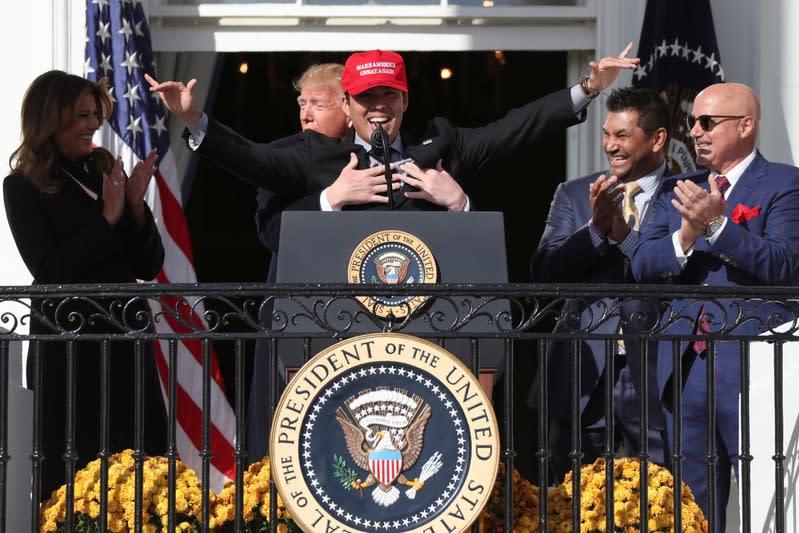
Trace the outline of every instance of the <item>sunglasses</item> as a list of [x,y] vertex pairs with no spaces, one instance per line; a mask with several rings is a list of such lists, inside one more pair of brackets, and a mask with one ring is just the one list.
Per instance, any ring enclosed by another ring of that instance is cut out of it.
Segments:
[[[700,115],[698,118],[691,115],[686,115],[686,123],[689,129],[692,129],[697,122],[699,123],[701,129],[705,131],[710,131],[718,124],[726,120],[739,119],[745,118],[747,116],[733,115]],[[715,120],[720,119],[722,120]]]

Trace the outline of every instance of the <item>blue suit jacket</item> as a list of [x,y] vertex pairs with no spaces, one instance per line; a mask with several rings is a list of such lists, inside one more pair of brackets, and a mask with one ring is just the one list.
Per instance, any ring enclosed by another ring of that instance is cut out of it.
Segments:
[[[633,258],[633,272],[638,281],[727,286],[744,285],[789,285],[799,280],[799,169],[788,165],[769,163],[759,153],[731,190],[727,200],[727,223],[712,246],[701,236],[684,268],[679,270],[671,235],[680,228],[681,215],[670,203],[675,197],[672,181],[665,185],[667,191],[656,202],[652,220],[646,226]],[[673,406],[672,385],[676,379],[681,387],[683,413],[689,413],[683,432],[683,452],[690,458],[702,458],[706,448],[705,422],[696,418],[706,407],[706,364],[697,358],[687,341],[681,346],[683,366],[681,376],[673,375],[672,342],[662,342],[659,348],[658,383],[666,408]],[[667,334],[690,335],[695,331],[695,322],[702,308],[713,316],[710,331],[726,330],[745,335],[759,334],[767,328],[769,314],[784,311],[776,305],[729,299],[703,302],[676,299],[663,318]],[[725,448],[731,455],[738,452],[738,397],[741,391],[739,342],[716,342],[714,374],[717,428]],[[729,218],[738,204],[751,208],[759,207],[759,215],[737,224]],[[707,491],[705,478],[689,472],[686,478],[696,493],[703,496]],[[708,170],[680,176],[674,179],[690,179],[707,188]]]
[[[587,223],[593,215],[589,199],[589,184],[602,174],[610,175],[608,171],[561,183],[555,193],[540,244],[531,261],[531,272],[534,282],[634,283],[629,268],[629,259],[616,246],[594,247]],[[636,323],[626,322],[625,330],[643,329],[657,325],[656,305],[642,301],[628,301],[614,311],[619,302],[612,297],[594,301],[571,300],[565,303],[555,331],[590,330],[596,333],[616,333],[619,328],[620,316],[625,316],[629,320],[636,312],[649,318]],[[566,420],[571,416],[570,406],[571,382],[570,362],[571,342],[552,342],[548,355],[548,381],[550,404],[550,415]],[[583,412],[605,367],[604,340],[590,340],[582,343],[582,351],[580,407]],[[652,342],[649,351],[648,389],[650,425],[661,429],[665,426],[656,385],[656,346]],[[629,369],[639,395],[641,370],[639,342],[626,342],[625,347]],[[537,388],[534,384],[528,403],[536,405]],[[651,218],[651,205],[641,222],[644,227]],[[662,180],[652,200],[664,189]],[[580,320],[569,323],[569,318],[577,316]]]
[[[759,215],[737,224],[730,218],[712,246],[701,236],[684,268],[680,271],[671,236],[681,226],[681,215],[672,205],[674,180],[664,185],[666,192],[657,199],[651,219],[645,228],[632,262],[633,273],[639,281],[728,286],[741,285],[785,285],[795,283],[799,277],[799,168],[771,163],[758,154],[731,191],[727,199],[727,217],[740,203],[750,208],[759,207]],[[686,458],[684,480],[692,489],[704,511],[707,512],[708,480],[703,468],[707,444],[707,362],[692,350],[688,341],[681,346],[683,368],[680,376],[673,375],[672,342],[661,342],[659,347],[658,382],[666,409],[673,406],[672,390],[675,380],[682,390],[682,451]],[[676,299],[661,319],[667,334],[690,335],[695,331],[695,322],[702,308],[713,316],[709,331],[730,331],[747,335],[759,333],[766,327],[769,314],[782,311],[775,305],[764,305],[738,300],[693,301]],[[721,442],[716,451],[731,455],[722,459],[722,464],[738,465],[733,458],[738,452],[738,397],[741,389],[739,342],[722,342],[715,343],[714,385],[716,406],[716,426]],[[722,467],[719,473],[716,508],[723,510],[725,502],[722,496],[729,485],[729,471]],[[690,179],[707,188],[708,171],[679,176],[674,179]],[[671,417],[667,417],[667,432],[672,434]]]
[[[758,154],[732,189],[727,199],[727,224],[712,246],[701,236],[684,269],[679,270],[671,235],[680,228],[681,216],[672,205],[674,182],[678,179],[690,179],[707,188],[708,170],[674,177],[664,187],[665,192],[656,201],[651,218],[644,229],[632,262],[633,275],[641,282],[664,282],[724,286],[747,285],[790,285],[799,280],[799,168],[770,162]],[[740,390],[737,343],[717,343],[717,377],[730,386],[716,388],[719,409],[723,404],[737,408],[737,396]],[[739,309],[762,318],[777,310],[774,306],[761,306],[726,300],[717,305],[711,303],[706,310],[714,315],[711,331],[726,321],[731,323]],[[669,334],[690,335],[694,330],[693,320],[698,316],[702,303],[678,300],[672,303],[674,312],[690,318],[675,321],[668,329]],[[658,368],[658,382],[662,392],[672,375],[671,343],[661,343],[661,356]],[[759,215],[738,225],[728,217],[739,203],[751,208],[759,206]],[[756,334],[762,331],[762,324],[750,319],[734,330],[742,334]]]

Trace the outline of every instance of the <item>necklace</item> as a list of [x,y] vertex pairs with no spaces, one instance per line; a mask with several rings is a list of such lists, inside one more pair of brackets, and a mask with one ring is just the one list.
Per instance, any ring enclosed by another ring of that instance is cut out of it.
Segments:
[[61,165],[59,165],[59,168],[81,187],[86,194],[91,198],[96,201],[98,197],[97,193],[96,193],[90,189],[79,180],[71,173],[65,168]]

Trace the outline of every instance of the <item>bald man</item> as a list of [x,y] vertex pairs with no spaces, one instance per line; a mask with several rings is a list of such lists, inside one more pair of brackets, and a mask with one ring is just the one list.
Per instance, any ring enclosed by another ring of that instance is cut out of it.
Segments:
[[[799,168],[767,161],[755,149],[761,112],[755,92],[741,84],[715,84],[698,93],[687,122],[696,150],[698,164],[706,170],[678,176],[664,186],[665,193],[656,200],[652,221],[645,226],[632,260],[633,273],[638,282],[729,286],[744,285],[794,285],[799,279]],[[738,398],[740,391],[740,347],[736,341],[715,342],[716,450],[707,450],[707,342],[682,342],[682,426],[683,480],[690,486],[708,519],[716,518],[711,531],[724,531],[725,508],[729,493],[731,467],[736,469],[739,451]],[[738,313],[762,319],[782,309],[774,305],[760,305],[740,300],[703,301],[675,300],[670,316],[686,316],[668,327],[667,334],[689,336],[702,329],[713,332],[732,330],[733,334],[755,335],[763,332],[765,325],[753,319],[733,328]],[[667,409],[674,411],[672,342],[659,346],[658,383]],[[705,455],[718,454],[715,498],[711,500]],[[673,416],[667,416],[667,435],[674,439]]]

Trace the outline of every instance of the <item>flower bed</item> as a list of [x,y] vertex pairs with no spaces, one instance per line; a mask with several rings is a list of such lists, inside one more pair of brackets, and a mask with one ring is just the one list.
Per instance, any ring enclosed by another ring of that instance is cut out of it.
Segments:
[[[110,456],[108,472],[108,503],[107,522],[108,530],[114,533],[126,533],[133,530],[135,518],[135,466],[132,449]],[[165,530],[167,522],[168,460],[163,457],[149,457],[144,460],[143,471],[142,514],[143,532],[156,533]],[[96,459],[76,473],[74,489],[74,531],[78,533],[99,531],[97,524],[100,510],[100,460]],[[178,460],[176,468],[176,496],[175,500],[177,531],[198,532],[201,504],[201,493],[199,480],[194,472]],[[66,486],[62,486],[52,494],[49,500],[43,504],[41,514],[41,532],[62,532],[66,514]]]
[[[132,451],[126,450],[109,458],[108,485],[108,530],[114,533],[126,533],[134,527],[135,466]],[[614,516],[615,532],[631,533],[640,530],[640,466],[637,459],[623,458],[614,462]],[[160,533],[166,530],[168,462],[164,457],[145,458],[142,509],[143,532]],[[244,474],[244,533],[268,532],[270,463],[268,456],[250,466]],[[604,458],[581,468],[581,533],[605,532],[605,467]],[[93,533],[98,531],[100,471],[100,460],[95,460],[75,475],[75,533]],[[650,463],[648,471],[649,531],[673,531],[673,477],[665,468]],[[177,531],[195,533],[200,530],[201,485],[194,472],[178,461],[176,469],[176,497]],[[538,533],[539,489],[513,470],[513,533]],[[568,473],[562,484],[548,490],[548,526],[551,532],[572,532],[572,474]],[[235,521],[235,485],[229,482],[219,494],[210,493],[209,529],[216,533],[233,533]],[[480,533],[505,533],[504,464],[501,463],[491,498],[480,518]],[[62,485],[41,508],[41,533],[58,533],[64,530],[66,488]],[[682,501],[683,532],[707,533],[708,525],[689,488],[683,484]],[[282,533],[302,533],[278,496],[277,532]]]
[[[638,459],[622,458],[614,461],[614,531],[628,533],[640,531],[640,465]],[[601,457],[595,463],[582,467],[580,481],[581,511],[580,533],[606,532],[605,492],[605,461]],[[674,530],[673,507],[673,477],[667,469],[654,464],[648,464],[648,474],[649,530],[653,532]],[[513,504],[512,533],[537,533],[539,529],[539,488],[523,479],[514,469],[513,478]],[[561,485],[549,489],[547,515],[549,531],[563,533],[572,532],[573,475],[569,472]],[[501,465],[489,504],[481,517],[480,524],[482,533],[504,533],[505,498],[504,493],[504,465]],[[708,525],[689,488],[683,484],[682,501],[682,511],[683,531],[690,533],[707,533]]]

